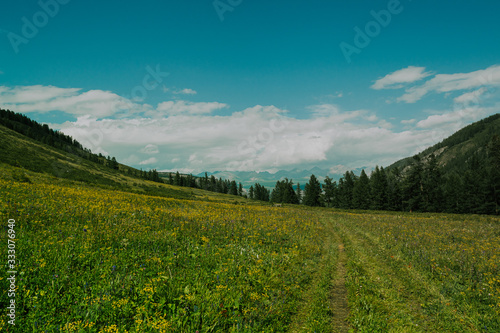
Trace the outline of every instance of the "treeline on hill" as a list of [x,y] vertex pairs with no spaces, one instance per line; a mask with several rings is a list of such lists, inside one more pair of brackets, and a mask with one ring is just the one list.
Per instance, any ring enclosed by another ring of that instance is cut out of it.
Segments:
[[426,212],[470,213],[477,214],[499,214],[500,198],[500,138],[495,135],[491,140],[486,150],[486,154],[477,153],[472,155],[466,162],[463,172],[451,172],[445,175],[433,154],[424,159],[416,155],[412,164],[402,169],[395,167],[388,170],[377,166],[369,177],[363,169],[358,177],[351,171],[347,171],[337,182],[326,176],[322,185],[313,174],[304,189],[304,195],[301,199],[300,184],[293,195],[293,181],[278,181],[271,197],[271,201],[286,203],[297,203],[297,200],[308,206],[322,206],[346,209],[381,210]]
[[126,171],[120,169],[120,166],[115,157],[108,156],[106,157],[101,154],[95,154],[89,149],[82,146],[78,141],[67,135],[49,128],[47,124],[40,124],[22,114],[8,110],[0,109],[0,124],[16,132],[35,140],[79,157],[102,165],[114,170],[139,178],[160,182],[161,180],[156,170],[144,171],[131,168],[127,168]]
[[[181,175],[178,171],[174,174],[169,172],[168,177],[164,177],[164,182],[168,183],[172,185],[197,188],[218,193],[228,194],[267,202],[282,202],[298,204],[299,201],[293,188],[293,183],[287,180],[282,182],[278,181],[276,187],[271,194],[270,190],[257,183],[250,187],[249,191],[246,193],[241,182],[238,183],[234,180],[229,180],[220,178],[216,178],[213,174],[209,177],[206,172],[204,177],[195,177],[190,174],[186,175]],[[280,188],[278,184],[284,184]]]
[[234,180],[230,181],[230,180],[220,178],[218,179],[212,174],[209,178],[206,172],[204,177],[196,177],[190,174],[186,175],[182,175],[177,171],[174,176],[170,172],[168,176],[168,180],[163,181],[171,185],[187,187],[197,188],[209,191],[214,192],[233,195],[244,197],[246,198],[247,196],[244,192],[241,182],[237,184]]

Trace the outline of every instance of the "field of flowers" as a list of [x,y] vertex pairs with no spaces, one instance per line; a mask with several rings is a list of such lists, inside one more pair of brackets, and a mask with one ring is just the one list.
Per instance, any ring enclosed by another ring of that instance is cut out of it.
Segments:
[[[500,218],[491,216],[365,212],[346,212],[328,209],[314,209],[297,206],[273,207],[250,201],[206,197],[206,201],[156,197],[88,186],[75,182],[60,182],[53,184],[45,178],[11,179],[3,174],[0,184],[0,218],[3,224],[0,239],[0,257],[5,261],[0,279],[0,331],[17,332],[346,332],[350,329],[360,332],[500,332]],[[9,219],[15,219],[16,265],[16,326],[9,325],[7,316],[9,300],[8,259]]]
[[7,219],[16,219],[17,290],[16,295],[16,328],[7,323],[7,273],[2,274],[0,331],[69,332],[209,332],[285,331],[300,305],[301,294],[310,281],[321,255],[322,226],[314,212],[297,209],[285,209],[263,206],[193,201],[154,197],[87,187],[38,184],[0,180],[0,216],[5,229],[1,237],[0,257],[7,263]]

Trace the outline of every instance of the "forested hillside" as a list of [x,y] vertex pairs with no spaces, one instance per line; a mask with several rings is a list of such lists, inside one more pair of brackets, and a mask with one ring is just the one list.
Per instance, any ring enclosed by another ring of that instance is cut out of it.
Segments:
[[500,196],[500,115],[496,114],[466,127],[441,142],[410,158],[403,159],[386,168],[378,167],[368,176],[363,170],[359,176],[350,171],[346,172],[338,183],[327,177],[321,189],[320,201],[311,199],[317,196],[319,184],[311,185],[316,190],[305,190],[303,202],[345,209],[364,209],[433,212],[488,214],[499,214]]

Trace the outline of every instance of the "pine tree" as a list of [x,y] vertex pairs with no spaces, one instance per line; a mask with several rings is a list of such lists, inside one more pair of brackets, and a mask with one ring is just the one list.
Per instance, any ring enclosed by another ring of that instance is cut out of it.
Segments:
[[488,146],[488,182],[490,185],[490,202],[491,208],[488,213],[499,215],[500,211],[500,137],[494,134]]
[[339,198],[339,207],[343,209],[353,209],[353,196],[354,184],[356,177],[352,171],[347,171],[344,175],[339,181],[338,194]]
[[281,181],[277,181],[275,187],[272,192],[271,197],[271,201],[277,203],[287,203],[298,204],[299,202],[296,194],[293,188],[293,181],[289,180],[286,178]]
[[321,197],[321,185],[317,179],[314,175],[311,175],[309,182],[305,185],[304,196],[304,204],[308,206],[321,206],[320,195]]
[[442,189],[442,182],[441,172],[437,163],[437,160],[434,154],[431,154],[424,170],[423,189],[423,207],[425,211],[436,212],[441,212],[444,208],[444,201]]
[[372,174],[370,179],[371,191],[371,208],[375,210],[386,210],[388,207],[388,186],[387,177],[383,168],[376,167]]
[[111,162],[111,168],[117,170],[119,169],[119,165],[115,157],[112,157]]
[[302,201],[302,192],[300,187],[300,183],[297,183],[297,185],[296,194],[298,203],[301,203]]
[[174,181],[174,185],[179,186],[183,185],[182,184],[181,181],[181,177],[179,171],[177,171],[175,175]]
[[363,169],[361,172],[359,179],[355,182],[353,192],[353,204],[354,208],[358,209],[362,209],[366,210],[370,208],[370,202],[371,204],[370,195],[370,180]]
[[443,210],[449,213],[464,213],[464,205],[463,190],[464,188],[462,179],[455,171],[447,176],[444,186],[445,200],[445,206]]
[[404,202],[407,210],[412,211],[419,211],[423,210],[423,179],[423,167],[422,162],[419,156],[415,155],[413,158],[415,163],[410,168],[404,182]]
[[398,211],[402,211],[403,209],[401,182],[402,182],[402,177],[399,168],[395,167],[389,173],[387,178],[388,186],[388,205],[387,209],[392,210]]
[[236,182],[234,180],[230,182],[229,193],[229,194],[234,195],[238,195],[238,190]]
[[336,182],[333,181],[330,177],[326,176],[324,182],[323,188],[324,192],[323,197],[323,201],[326,207],[333,207],[333,203],[335,198],[335,192]]

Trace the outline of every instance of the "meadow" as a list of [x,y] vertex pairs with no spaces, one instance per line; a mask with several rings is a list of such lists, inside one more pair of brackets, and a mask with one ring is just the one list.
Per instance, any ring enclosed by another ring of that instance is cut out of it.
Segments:
[[[374,212],[360,212],[305,208],[301,206],[274,207],[249,201],[207,197],[196,200],[160,197],[95,187],[76,182],[58,182],[31,174],[24,178],[4,172],[0,178],[0,215],[3,229],[0,238],[0,256],[5,262],[2,276],[0,331],[13,332],[345,332],[496,332],[500,331],[500,223],[498,217]],[[17,272],[16,289],[16,326],[7,323],[7,251],[8,219],[15,219]]]

